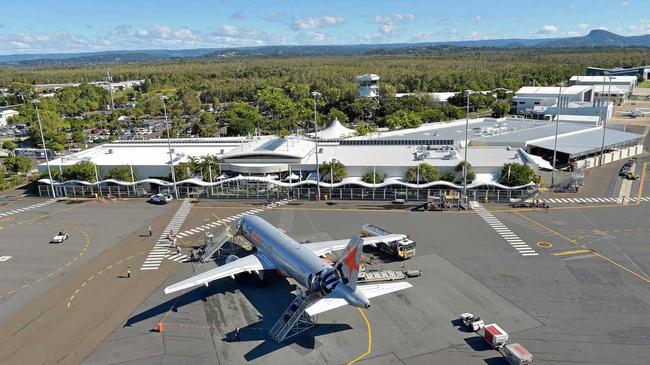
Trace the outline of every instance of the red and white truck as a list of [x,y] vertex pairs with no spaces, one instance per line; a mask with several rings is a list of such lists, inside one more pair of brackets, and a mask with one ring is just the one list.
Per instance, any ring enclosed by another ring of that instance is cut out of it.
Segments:
[[514,365],[529,365],[533,364],[533,355],[529,352],[521,345],[517,343],[505,345],[504,351],[504,355],[509,364]]
[[494,323],[490,324],[484,326],[480,334],[493,348],[498,349],[503,347],[509,338],[508,333],[498,326],[498,325]]

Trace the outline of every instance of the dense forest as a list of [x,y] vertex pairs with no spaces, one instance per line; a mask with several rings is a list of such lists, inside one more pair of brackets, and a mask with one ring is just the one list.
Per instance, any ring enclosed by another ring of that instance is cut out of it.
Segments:
[[[107,67],[111,70],[113,81],[144,79],[145,83],[139,89],[116,92],[115,105],[138,104],[132,110],[121,108],[111,115],[87,117],[84,113],[98,110],[109,103],[110,95],[106,90],[85,84],[58,91],[54,98],[41,98],[45,128],[51,142],[59,149],[65,144],[66,137],[81,140],[83,131],[90,127],[108,127],[115,132],[120,126],[116,118],[122,114],[140,121],[143,117],[163,115],[161,96],[168,96],[167,111],[173,121],[172,128],[175,135],[213,136],[218,134],[221,126],[228,126],[228,135],[243,135],[255,132],[284,134],[310,128],[314,102],[309,92],[316,90],[323,95],[316,103],[323,125],[334,118],[353,123],[361,134],[371,132],[378,126],[390,128],[413,127],[426,122],[437,122],[463,117],[466,96],[460,94],[450,100],[450,105],[443,105],[424,95],[395,99],[394,93],[506,89],[515,90],[524,85],[553,85],[585,72],[586,66],[621,67],[650,64],[650,49],[637,48],[621,49],[478,49],[451,47],[435,47],[431,49],[420,49],[413,54],[313,57],[301,57],[178,61],[57,67],[0,67],[0,87],[8,89],[8,93],[0,99],[0,106],[18,104],[35,97],[31,84],[44,83],[85,82],[105,80]],[[379,99],[358,99],[355,76],[366,73],[380,74],[381,95]],[[475,94],[470,97],[471,110],[489,110],[499,115],[507,114],[509,107],[504,94],[491,97]],[[33,106],[20,107],[22,117],[15,119],[29,124],[34,118]],[[215,106],[208,113],[206,105]],[[37,138],[32,138],[36,146],[40,143]]]

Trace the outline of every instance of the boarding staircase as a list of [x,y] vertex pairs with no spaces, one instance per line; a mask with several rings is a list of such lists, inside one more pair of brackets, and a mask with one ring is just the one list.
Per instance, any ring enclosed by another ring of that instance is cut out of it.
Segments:
[[301,291],[290,305],[280,317],[270,331],[269,334],[272,339],[278,343],[280,343],[315,326],[315,323],[309,315],[305,312],[308,307],[320,299],[321,295],[318,293],[314,293],[308,294],[302,291]]
[[578,192],[584,184],[585,176],[585,168],[581,167],[571,171],[568,177],[551,187],[553,191],[560,192]]
[[209,232],[206,232],[205,237],[205,246],[204,251],[199,258],[200,262],[204,263],[210,260],[214,254],[223,248],[227,244],[232,237],[228,229],[218,235],[215,241],[213,234]]
[[510,204],[514,207],[520,207],[530,205],[528,202],[530,200],[535,200],[535,198],[543,204],[547,202],[548,193],[542,191],[539,185],[535,185],[531,190],[527,191],[521,195],[519,199],[513,199]]

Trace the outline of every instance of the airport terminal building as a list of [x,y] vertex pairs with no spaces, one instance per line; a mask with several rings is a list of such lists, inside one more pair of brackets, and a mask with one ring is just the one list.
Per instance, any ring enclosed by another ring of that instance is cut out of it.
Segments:
[[[311,198],[317,189],[316,157],[321,165],[325,162],[340,161],[345,167],[345,177],[339,180],[322,175],[318,186],[333,198],[364,198],[387,199],[403,193],[411,199],[425,199],[427,195],[462,188],[456,167],[466,156],[476,176],[468,185],[468,189],[508,191],[525,189],[529,186],[509,187],[500,183],[502,166],[507,163],[527,164],[535,170],[550,169],[555,135],[555,122],[536,120],[479,118],[470,121],[468,132],[469,146],[465,146],[465,120],[422,125],[418,128],[376,133],[368,136],[338,138],[330,133],[324,133],[327,139],[316,139],[299,136],[280,137],[274,136],[182,139],[171,140],[171,149],[166,139],[135,141],[116,141],[50,161],[51,170],[57,171],[82,161],[95,163],[97,182],[71,181],[57,181],[53,184],[64,194],[85,194],[109,187],[121,194],[147,193],[174,188],[170,179],[171,163],[177,164],[210,155],[216,162],[201,173],[176,183],[181,195],[253,197],[282,194]],[[603,128],[587,122],[561,121],[558,125],[557,168],[585,169],[599,164]],[[605,163],[637,155],[643,150],[641,135],[608,128],[605,134]],[[457,183],[446,181],[427,181],[417,176],[414,182],[406,179],[407,170],[424,162],[435,166],[441,174],[454,173]],[[131,168],[133,181],[119,181],[104,179],[110,169],[125,165]],[[363,181],[362,176],[375,173],[384,181]],[[41,179],[41,194],[48,194],[49,179]],[[46,164],[39,164],[39,172],[46,172]]]

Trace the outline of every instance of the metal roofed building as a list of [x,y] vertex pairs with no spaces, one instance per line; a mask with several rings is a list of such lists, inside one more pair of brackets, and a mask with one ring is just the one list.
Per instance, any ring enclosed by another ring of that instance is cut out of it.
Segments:
[[569,82],[570,85],[587,85],[594,86],[594,94],[596,98],[604,98],[613,101],[619,105],[626,102],[627,98],[633,94],[637,81],[637,76],[612,76],[611,79],[606,76],[572,76]]
[[644,80],[648,80],[650,76],[650,65],[644,66],[629,68],[609,68],[587,67],[586,75],[593,76],[601,76],[606,74],[614,76],[641,76]]
[[[575,163],[578,167],[591,168],[599,165],[601,149],[603,145],[603,127],[597,127],[590,129],[568,133],[558,136],[557,143],[557,164],[559,168]],[[643,152],[643,142],[644,136],[639,134],[626,132],[611,128],[607,128],[605,134],[603,164],[634,156]],[[553,136],[529,141],[527,148],[532,154],[541,156],[548,160],[552,158],[555,141]]]
[[[427,189],[436,184],[456,189],[460,186],[446,182],[422,182],[415,184],[404,179],[407,169],[425,162],[437,167],[441,174],[448,172],[455,174],[454,168],[464,159],[464,121],[422,126],[414,129],[394,131],[344,139],[326,139],[319,142],[318,155],[321,163],[337,160],[345,164],[347,177],[341,182],[335,182],[336,187],[353,194],[350,189],[366,189],[374,186],[361,181],[363,175],[374,170],[388,181],[380,186],[385,194],[396,189]],[[257,137],[174,139],[171,144],[174,165],[208,155],[216,156],[216,161],[210,168],[210,176],[196,176],[179,182],[187,192],[226,181],[238,184],[229,188],[237,194],[240,183],[255,186],[257,197],[271,182],[285,189],[300,187],[300,196],[309,195],[315,183],[316,157],[316,143],[311,139],[298,136],[281,137],[265,136]],[[504,189],[508,188],[498,184],[500,171],[505,163],[513,162],[531,165],[535,169],[549,167],[548,143],[553,140],[555,123],[537,120],[484,118],[470,121],[470,142],[467,148],[468,160],[482,183]],[[100,181],[112,167],[129,165],[140,180],[137,184],[152,184],[168,188],[171,163],[166,139],[138,141],[116,141],[52,160],[49,165],[56,171],[82,161],[90,161],[96,165]],[[574,162],[593,167],[602,128],[590,123],[563,122],[559,123],[559,139],[565,147],[558,156],[559,168]],[[607,129],[606,162],[642,153],[642,135]],[[104,181],[99,184],[125,184],[130,186],[131,182]],[[578,142],[583,142],[579,151],[567,150]],[[37,166],[40,172],[47,171],[44,163]],[[291,181],[286,182],[287,176],[294,176]],[[84,185],[93,183],[71,182]]]
[[559,115],[597,116],[603,119],[607,116],[611,116],[613,112],[613,103],[595,97],[595,91],[596,87],[592,85],[575,85],[561,88],[562,95],[558,98],[560,91],[560,87],[522,87],[515,94],[511,101],[512,108],[516,114],[522,115],[534,119],[553,120]]

